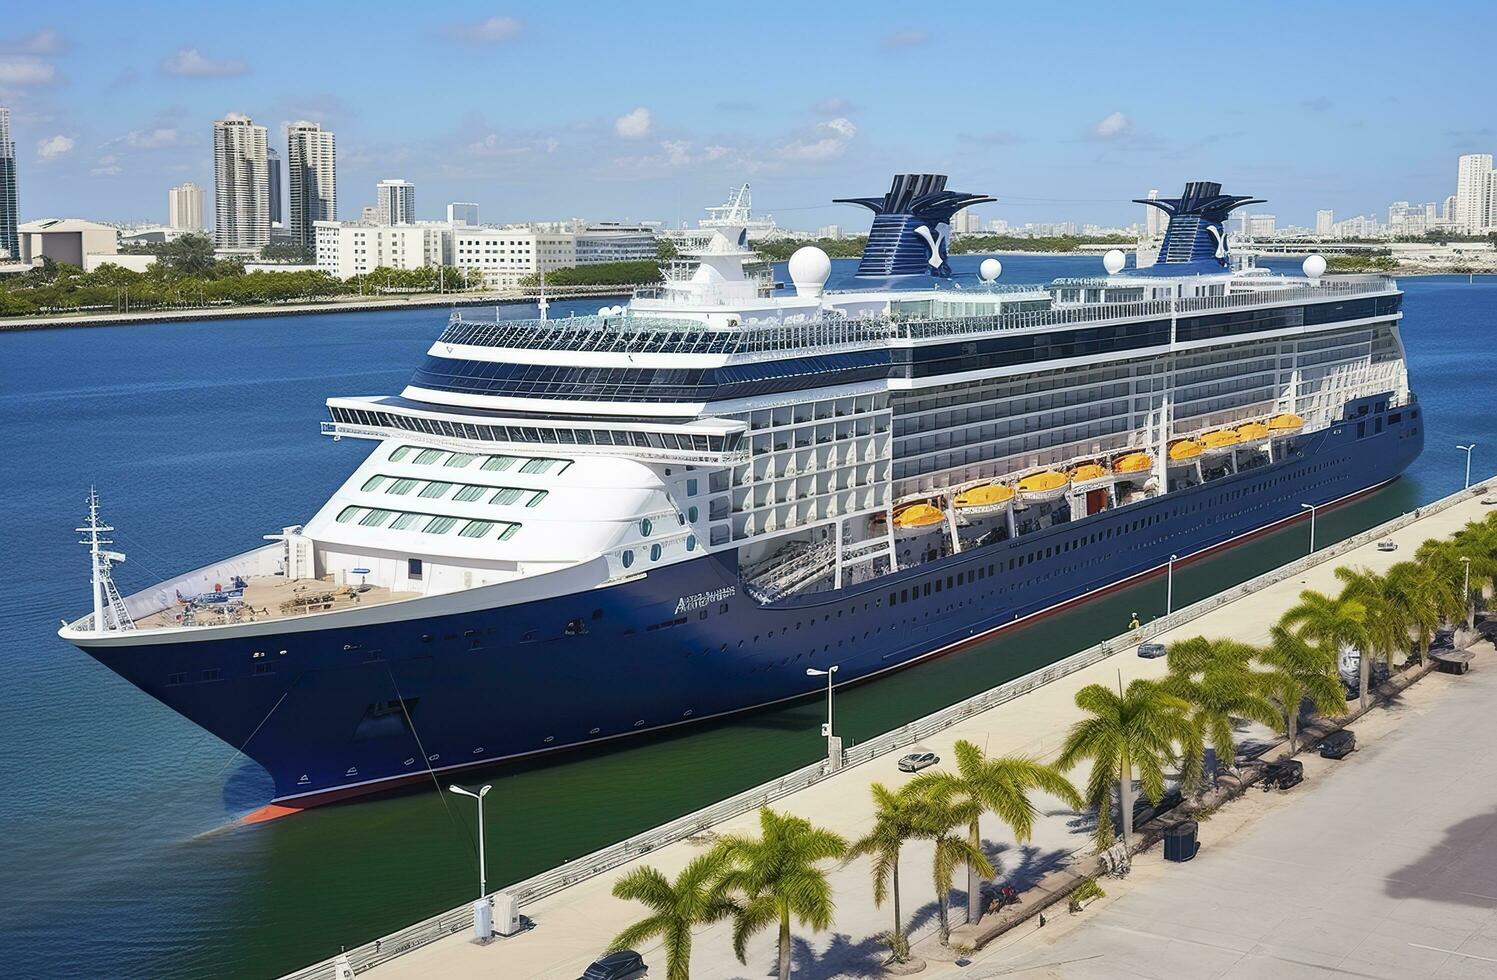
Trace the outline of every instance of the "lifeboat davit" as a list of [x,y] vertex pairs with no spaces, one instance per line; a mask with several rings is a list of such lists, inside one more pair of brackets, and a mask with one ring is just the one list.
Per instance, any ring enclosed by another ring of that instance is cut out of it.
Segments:
[[1064,474],[1054,471],[1046,471],[1025,477],[1018,484],[1019,495],[1028,503],[1041,503],[1058,499],[1066,493],[1069,482]]
[[1015,495],[1012,488],[1002,485],[986,485],[969,489],[957,495],[952,503],[956,509],[969,514],[978,514],[1001,510],[1007,507]]
[[1070,474],[1070,481],[1074,489],[1088,489],[1106,485],[1114,481],[1113,473],[1104,466],[1092,463],[1077,466]]
[[1236,430],[1227,429],[1207,433],[1200,440],[1206,455],[1219,455],[1229,452],[1243,440]]
[[1305,423],[1303,418],[1294,414],[1287,413],[1273,417],[1266,425],[1274,436],[1284,436],[1293,434],[1302,429]]
[[1168,456],[1170,465],[1187,465],[1196,462],[1201,456],[1204,450],[1202,443],[1192,439],[1184,439],[1176,442],[1169,447]]
[[1152,458],[1148,453],[1136,452],[1124,456],[1114,464],[1114,471],[1120,475],[1146,474],[1152,470],[1153,464]]
[[1242,442],[1253,442],[1260,441],[1268,437],[1269,431],[1267,426],[1259,422],[1251,422],[1238,427],[1236,432]]
[[895,512],[893,519],[894,526],[898,529],[905,530],[929,527],[941,523],[945,518],[944,512],[940,509],[929,504],[921,502],[907,506]]

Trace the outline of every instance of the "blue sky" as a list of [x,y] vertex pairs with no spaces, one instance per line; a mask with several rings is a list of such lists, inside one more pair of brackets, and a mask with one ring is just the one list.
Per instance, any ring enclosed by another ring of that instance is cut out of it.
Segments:
[[983,217],[1123,223],[1139,219],[1128,199],[1194,179],[1220,180],[1233,192],[1264,196],[1281,223],[1312,223],[1315,208],[1332,207],[1340,217],[1382,210],[1391,200],[1440,201],[1453,192],[1459,152],[1497,152],[1497,101],[1492,59],[1497,3],[1012,4],[916,3],[394,3],[388,1],[8,4],[0,25],[0,104],[12,107],[23,217],[80,216],[106,220],[164,220],[167,187],[187,179],[211,187],[211,122],[229,111],[248,112],[284,151],[284,124],[303,118],[320,121],[338,136],[340,217],[356,217],[381,177],[415,180],[419,216],[436,218],[447,200],[478,200],[488,221],[571,217],[693,219],[737,182],[752,181],[757,206],[791,227],[867,224],[866,213],[825,203],[833,197],[881,193],[894,171],[934,170],[951,174],[953,188],[996,195]]

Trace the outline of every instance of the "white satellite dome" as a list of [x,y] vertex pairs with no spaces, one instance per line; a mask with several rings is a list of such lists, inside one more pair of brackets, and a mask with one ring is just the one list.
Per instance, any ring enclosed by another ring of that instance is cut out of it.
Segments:
[[1121,250],[1115,249],[1110,249],[1104,254],[1103,259],[1104,268],[1109,275],[1114,275],[1120,272],[1126,266],[1126,256]]
[[817,246],[803,246],[793,253],[788,262],[789,274],[799,296],[815,298],[820,296],[831,273],[831,261],[827,254]]
[[990,283],[998,279],[1002,272],[1002,264],[997,258],[988,258],[981,262],[979,269],[979,276],[982,281]]
[[1327,263],[1324,257],[1318,254],[1311,254],[1305,258],[1302,264],[1302,270],[1307,278],[1318,279],[1326,272]]

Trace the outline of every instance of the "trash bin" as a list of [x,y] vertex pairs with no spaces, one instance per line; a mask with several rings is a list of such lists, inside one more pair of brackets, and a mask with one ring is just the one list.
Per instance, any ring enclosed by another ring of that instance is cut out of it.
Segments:
[[1197,835],[1198,831],[1198,822],[1190,820],[1164,830],[1163,839],[1164,856],[1167,861],[1182,862],[1189,861],[1195,856],[1198,849]]

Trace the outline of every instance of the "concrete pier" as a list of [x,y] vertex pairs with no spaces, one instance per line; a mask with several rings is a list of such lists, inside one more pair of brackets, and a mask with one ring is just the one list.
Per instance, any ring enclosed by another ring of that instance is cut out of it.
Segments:
[[[762,787],[775,806],[853,839],[868,831],[872,821],[870,783],[898,786],[910,777],[896,770],[897,758],[912,745],[938,753],[946,765],[958,738],[974,741],[992,755],[1022,753],[1052,761],[1079,713],[1074,704],[1075,691],[1090,683],[1115,684],[1164,675],[1166,662],[1134,656],[1140,637],[1167,643],[1189,635],[1228,636],[1249,643],[1266,643],[1269,628],[1305,589],[1338,591],[1334,570],[1342,564],[1380,569],[1409,558],[1424,539],[1445,537],[1494,509],[1481,503],[1482,493],[1463,492],[1189,607],[1160,622],[1012,684],[1023,694],[976,700],[970,712],[956,705],[927,721],[904,726],[911,739],[884,738],[889,750],[873,759],[852,758],[848,767],[778,793]],[[662,836],[663,828],[635,840],[651,842],[646,857],[626,858],[627,844],[572,863],[556,888],[546,875],[511,888],[525,895],[520,910],[535,926],[522,934],[481,945],[471,942],[471,910],[465,923],[458,909],[449,914],[452,922],[422,924],[382,940],[377,955],[373,943],[349,952],[356,965],[390,980],[438,975],[519,978],[575,978],[617,933],[643,915],[642,907],[611,896],[612,883],[643,860],[671,877],[710,844],[710,835]],[[875,975],[886,953],[877,937],[893,925],[889,908],[875,908],[866,859],[831,871],[837,913],[832,929],[819,935],[793,926],[795,973],[808,976]],[[1092,849],[1086,817],[1041,796],[1034,840],[1021,847],[1012,842],[1007,828],[989,815],[981,826],[1000,879],[1022,889]],[[729,923],[701,928],[694,937],[693,977],[709,978],[763,975],[774,963],[773,931],[758,935],[749,943],[747,968],[733,958]],[[934,932],[930,844],[911,840],[902,857],[903,905],[917,942]],[[712,833],[756,833],[757,819],[751,807],[712,824]],[[965,874],[959,870],[951,904],[954,924],[963,921]],[[665,975],[665,960],[658,946],[641,949],[654,975]],[[299,980],[334,976],[330,960],[291,975]],[[1245,737],[1271,742],[1276,733],[1259,728]],[[1376,543],[1391,538],[1397,550],[1379,551]],[[1078,785],[1086,780],[1084,767],[1069,774]],[[934,961],[930,976],[946,972]]]

